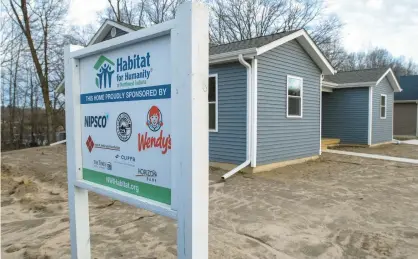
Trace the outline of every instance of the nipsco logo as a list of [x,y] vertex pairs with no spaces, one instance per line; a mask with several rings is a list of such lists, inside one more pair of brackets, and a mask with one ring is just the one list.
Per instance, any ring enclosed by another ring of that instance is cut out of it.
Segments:
[[104,88],[111,88],[112,78],[113,73],[115,72],[113,68],[115,64],[111,60],[106,57],[102,55],[103,56],[100,56],[96,63],[95,62],[94,68],[97,72],[95,82],[97,87],[101,89]]
[[129,140],[131,136],[132,132],[132,122],[130,116],[126,113],[124,112],[118,115],[116,122],[116,131],[117,135],[121,141],[125,142]]
[[103,116],[85,116],[85,121],[84,126],[87,127],[101,128],[105,128],[106,127],[109,116],[110,115],[106,114]]

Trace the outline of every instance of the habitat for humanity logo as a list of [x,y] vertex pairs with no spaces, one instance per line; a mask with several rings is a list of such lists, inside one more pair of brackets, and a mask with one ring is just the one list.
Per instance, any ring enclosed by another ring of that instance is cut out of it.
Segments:
[[[138,133],[138,152],[144,151],[151,148],[156,148],[161,149],[161,152],[163,155],[167,153],[168,150],[171,150],[171,138],[170,133],[168,136],[164,136],[163,130],[161,129],[163,125],[162,117],[163,117],[162,113],[158,107],[154,105],[148,110],[146,124],[151,131],[152,132],[145,132],[144,134]],[[154,135],[158,132],[159,131],[159,135]]]
[[141,54],[127,55],[129,56],[117,58],[116,66],[117,74],[116,78],[117,82],[117,87],[129,87],[133,86],[146,84],[148,79],[149,79],[152,71],[150,60],[151,60],[151,55],[148,51],[145,55]]
[[94,68],[97,72],[95,82],[97,87],[101,89],[106,87],[111,88],[112,78],[112,76],[115,71],[113,70],[114,62],[113,62],[105,56],[101,55],[94,66]]

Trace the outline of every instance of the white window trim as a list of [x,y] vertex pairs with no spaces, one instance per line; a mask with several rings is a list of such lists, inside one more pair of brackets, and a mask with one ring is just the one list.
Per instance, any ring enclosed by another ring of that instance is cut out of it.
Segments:
[[[379,108],[380,119],[386,119],[387,115],[387,95],[385,94],[381,94],[380,100],[379,103],[379,107],[380,109]],[[384,96],[385,98],[385,102],[384,106],[385,110],[385,115],[383,118],[381,115],[381,108],[383,107],[381,101],[381,97]]]
[[[215,102],[209,102],[208,100],[208,104],[213,103],[215,103],[215,129],[209,129],[209,132],[218,132],[218,101],[219,103],[218,96],[218,74],[209,74],[208,81],[209,82],[209,78],[211,77],[215,77],[215,86],[216,84],[215,91]],[[208,84],[208,95],[209,93],[209,83]],[[208,111],[209,113],[209,110]]]
[[[286,117],[289,118],[303,118],[303,78],[290,75],[287,75],[286,92]],[[289,97],[288,93],[289,79],[294,79],[301,80],[301,92],[300,96],[301,102],[301,111],[300,115],[289,115],[289,108],[288,103]]]

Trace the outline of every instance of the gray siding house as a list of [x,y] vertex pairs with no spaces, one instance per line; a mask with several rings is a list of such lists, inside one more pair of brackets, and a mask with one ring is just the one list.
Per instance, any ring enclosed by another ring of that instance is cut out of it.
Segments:
[[388,69],[371,69],[343,72],[339,72],[335,75],[325,76],[323,81],[322,108],[322,137],[327,138],[338,138],[344,144],[354,144],[373,145],[391,142],[393,138],[393,109],[394,93],[402,90],[391,68]]
[[[334,69],[319,50],[305,30],[301,29],[225,44],[210,47],[208,88],[209,122],[209,157],[211,165],[230,170],[231,174],[239,170],[258,171],[267,170],[286,163],[294,163],[317,157],[321,154],[321,76],[334,74]],[[125,35],[141,28],[107,20],[95,35],[89,45],[95,44]],[[62,83],[57,92],[63,92],[65,87]]]
[[399,78],[399,82],[403,91],[399,93],[395,93],[394,100],[395,98],[394,109],[394,135],[405,136],[418,136],[418,75],[411,76],[402,76]]

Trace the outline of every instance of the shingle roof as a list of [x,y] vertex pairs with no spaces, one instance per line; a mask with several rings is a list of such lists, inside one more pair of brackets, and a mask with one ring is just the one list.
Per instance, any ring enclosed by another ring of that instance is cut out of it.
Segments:
[[269,35],[265,36],[262,36],[245,40],[233,42],[225,44],[210,46],[210,55],[219,54],[229,52],[246,49],[253,48],[257,48],[279,39],[295,32],[299,30],[294,30],[292,31],[282,32]]
[[[300,30],[290,30],[292,31],[287,31],[259,37],[234,42],[223,44],[218,45],[210,44],[210,55],[225,53],[240,50],[253,48],[257,48],[284,37],[293,33]],[[110,20],[112,21],[126,27],[136,31],[143,28],[143,27],[132,25],[122,22],[118,22],[114,20]]]
[[388,69],[389,68],[376,68],[372,69],[357,70],[345,72],[339,72],[334,75],[328,75],[324,77],[324,81],[340,84],[350,83],[369,82],[375,82],[379,80]]
[[394,99],[397,100],[418,100],[418,75],[414,75],[412,76],[402,76],[399,78],[399,82],[402,89],[403,89],[402,92],[396,93],[395,94]]

